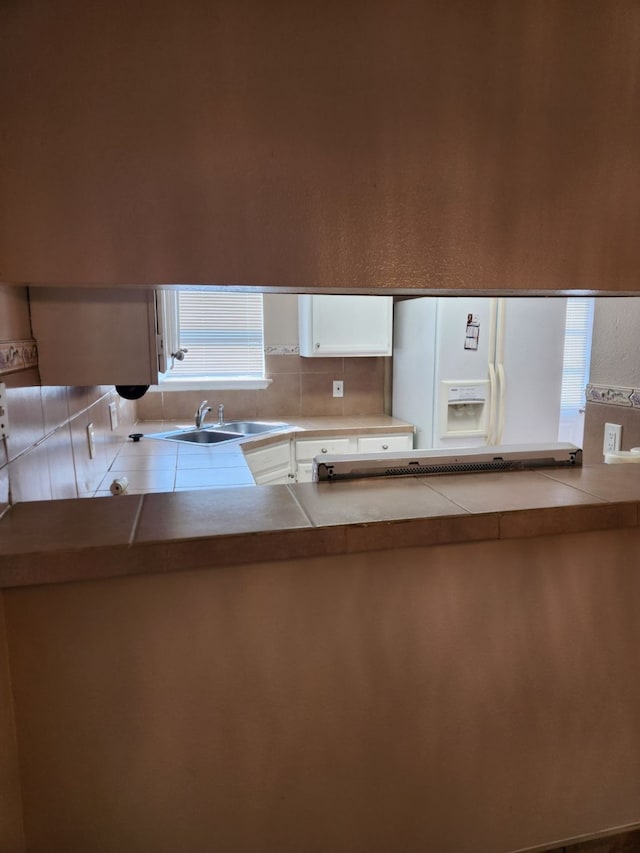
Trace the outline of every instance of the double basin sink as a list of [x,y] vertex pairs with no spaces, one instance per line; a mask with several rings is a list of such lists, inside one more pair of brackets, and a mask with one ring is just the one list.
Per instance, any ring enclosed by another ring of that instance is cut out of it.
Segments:
[[231,421],[200,428],[187,428],[152,434],[145,436],[148,438],[208,445],[232,441],[238,441],[244,438],[277,432],[288,429],[290,425],[286,423],[253,421]]

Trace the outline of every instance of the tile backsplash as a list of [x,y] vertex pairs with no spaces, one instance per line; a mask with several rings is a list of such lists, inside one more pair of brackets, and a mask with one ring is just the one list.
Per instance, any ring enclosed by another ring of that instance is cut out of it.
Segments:
[[[224,403],[227,418],[259,418],[274,419],[299,416],[341,416],[379,414],[385,411],[386,364],[390,360],[381,357],[345,358],[306,358],[293,354],[266,355],[266,375],[272,381],[267,389],[242,391],[169,391],[151,390],[137,402],[138,417],[142,420],[170,420],[191,419],[200,402],[206,397],[215,410],[218,404]],[[344,397],[333,398],[333,380],[342,380],[344,384]]]
[[[136,421],[135,404],[120,398],[110,386],[82,387],[42,387],[34,383],[38,376],[31,376],[32,384],[28,384],[29,378],[26,371],[7,377],[7,405],[10,423],[9,435],[0,452],[0,505],[27,501],[82,497],[92,495],[105,475],[120,446],[122,438]],[[109,417],[109,403],[115,401],[118,408],[119,428],[112,432]],[[90,459],[86,427],[92,423],[95,431],[95,457]]]
[[603,449],[604,431],[606,422],[622,426],[621,451],[640,446],[640,389],[623,386],[591,383],[587,385],[583,446],[584,460],[586,464],[604,463]]

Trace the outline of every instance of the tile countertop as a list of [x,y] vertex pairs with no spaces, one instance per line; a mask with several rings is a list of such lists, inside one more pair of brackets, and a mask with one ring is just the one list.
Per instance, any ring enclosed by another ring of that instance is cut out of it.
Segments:
[[[291,436],[310,438],[331,434],[347,435],[404,434],[413,433],[413,426],[405,421],[385,415],[373,416],[327,417],[280,419],[291,426],[287,430],[269,435],[249,436],[241,440],[219,445],[204,445],[147,439],[135,443],[123,437],[123,444],[95,493],[95,497],[111,496],[110,487],[114,479],[127,478],[129,485],[127,490],[129,495],[216,488],[232,486],[254,486],[255,482],[244,457],[243,449],[265,447]],[[145,435],[174,429],[193,428],[193,422],[159,421],[143,421],[127,432],[139,431]]]
[[394,548],[638,527],[640,495],[640,473],[637,466],[600,465],[581,469],[449,475],[434,477],[286,485],[251,488],[234,487],[166,494],[124,495],[119,497],[26,503],[11,507],[0,520],[0,588],[233,565],[308,556],[334,555]]

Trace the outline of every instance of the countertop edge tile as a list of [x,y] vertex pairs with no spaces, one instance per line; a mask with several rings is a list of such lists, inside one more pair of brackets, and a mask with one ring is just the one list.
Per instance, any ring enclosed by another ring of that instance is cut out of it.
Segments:
[[347,553],[429,545],[436,545],[499,539],[499,513],[469,513],[449,516],[436,516],[427,518],[407,519],[355,524],[346,527],[346,543]]
[[634,501],[627,502],[588,504],[539,508],[500,513],[500,539],[522,538],[569,533],[575,533],[609,529],[633,527],[638,525],[638,503]]
[[342,554],[346,552],[346,536],[344,527],[323,528],[303,527],[289,530],[273,531],[263,531],[248,535],[244,534],[217,537],[213,539],[194,539],[186,541],[176,541],[165,545],[167,558],[171,564],[166,570],[173,571],[177,566],[179,570],[207,568],[213,569],[252,563]]
[[[313,526],[304,521],[302,526],[280,524],[269,529],[227,532],[222,527],[217,534],[202,533],[188,538],[166,532],[149,541],[115,542],[100,536],[86,546],[57,545],[55,536],[43,537],[43,542],[29,547],[18,537],[15,549],[8,547],[12,537],[5,539],[4,556],[0,556],[0,588],[94,580],[110,577],[176,571],[193,568],[204,569],[316,556],[473,541],[522,538],[634,527],[640,525],[640,500],[603,500],[594,497],[593,503],[480,513],[465,513],[453,515],[423,515],[419,517]],[[57,502],[56,525],[72,526],[85,516],[82,499]],[[46,520],[50,502],[29,506],[26,516],[33,529]],[[0,523],[4,532],[12,513],[21,511],[11,507]],[[124,525],[122,537],[131,532],[135,513],[131,512],[131,520]],[[141,502],[151,505],[164,497],[147,495]],[[626,478],[620,476],[621,492],[625,492]],[[285,486],[285,493],[292,502],[292,489]],[[617,477],[610,475],[613,488]],[[123,498],[111,498],[115,503]]]
[[118,575],[138,573],[139,568],[132,564],[132,550],[129,545],[112,545],[75,549],[62,549],[57,551],[20,553],[0,557],[0,589],[98,580]]
[[103,580],[109,578],[155,574],[196,569],[215,569],[269,561],[333,555],[347,553],[345,527],[312,528],[305,527],[292,529],[159,542],[138,543],[132,546],[120,545],[71,550],[62,550],[43,553],[24,553],[0,557],[0,589],[5,589],[52,584]]

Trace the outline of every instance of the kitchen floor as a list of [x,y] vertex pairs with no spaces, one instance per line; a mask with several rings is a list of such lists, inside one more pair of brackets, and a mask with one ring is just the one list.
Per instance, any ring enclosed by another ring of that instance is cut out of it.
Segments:
[[[193,445],[177,442],[144,438],[137,442],[130,440],[125,441],[95,493],[95,497],[109,496],[112,482],[126,477],[128,481],[127,494],[137,494],[155,492],[166,492],[234,486],[254,486],[254,480],[239,445],[211,446]],[[168,428],[161,422],[144,422],[137,425],[133,430],[147,435]],[[175,429],[190,426],[186,424],[171,424]]]

